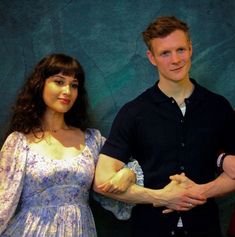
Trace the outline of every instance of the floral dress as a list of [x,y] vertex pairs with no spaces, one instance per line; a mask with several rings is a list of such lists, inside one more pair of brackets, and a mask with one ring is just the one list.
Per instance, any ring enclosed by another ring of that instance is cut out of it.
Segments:
[[[95,225],[91,211],[88,203],[90,190],[94,175],[95,167],[98,157],[99,152],[104,140],[99,131],[94,129],[87,129],[85,136],[85,148],[79,155],[61,160],[57,160],[42,156],[30,148],[25,137],[22,133],[16,132],[10,134],[2,147],[0,161],[0,237],[35,237],[39,236],[52,237],[96,237],[96,232]],[[105,201],[106,209],[109,205],[109,201]],[[116,202],[113,209],[120,202]]]

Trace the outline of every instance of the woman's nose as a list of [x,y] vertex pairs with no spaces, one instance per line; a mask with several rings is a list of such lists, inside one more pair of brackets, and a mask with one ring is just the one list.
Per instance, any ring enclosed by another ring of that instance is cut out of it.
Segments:
[[68,94],[72,93],[71,92],[71,90],[70,85],[67,85],[63,87],[63,93]]

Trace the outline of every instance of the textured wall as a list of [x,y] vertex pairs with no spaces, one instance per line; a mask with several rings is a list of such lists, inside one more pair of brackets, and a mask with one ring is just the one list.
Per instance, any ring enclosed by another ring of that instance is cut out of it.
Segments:
[[[141,34],[149,22],[159,15],[174,15],[188,22],[191,27],[191,33],[193,44],[193,67],[191,74],[198,82],[223,95],[235,106],[235,5],[235,1],[231,0],[151,0],[121,0],[117,1],[111,0],[40,0],[34,1],[0,0],[0,53],[1,57],[0,70],[1,74],[0,83],[1,104],[0,109],[0,128],[4,128],[5,123],[11,102],[25,77],[30,71],[33,65],[43,56],[52,52],[62,52],[77,57],[85,68],[87,79],[87,86],[90,99],[91,108],[95,115],[95,119],[103,134],[107,135],[112,121],[119,108],[126,102],[154,83],[156,78],[154,69],[147,60],[145,53],[146,49],[142,41]],[[222,211],[222,218],[226,226],[227,212]],[[230,202],[231,198],[227,201],[222,204]]]

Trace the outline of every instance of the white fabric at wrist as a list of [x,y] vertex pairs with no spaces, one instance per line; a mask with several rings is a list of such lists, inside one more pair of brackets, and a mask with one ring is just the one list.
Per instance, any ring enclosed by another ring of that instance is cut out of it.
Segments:
[[218,156],[217,161],[217,167],[221,170],[219,171],[223,171],[223,166],[224,158],[229,154],[226,153],[222,153]]

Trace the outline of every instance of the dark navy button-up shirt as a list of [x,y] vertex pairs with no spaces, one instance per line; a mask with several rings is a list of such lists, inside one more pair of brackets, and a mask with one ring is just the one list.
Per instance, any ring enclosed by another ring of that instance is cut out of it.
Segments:
[[[197,183],[205,183],[215,179],[216,163],[218,152],[222,150],[231,154],[235,154],[235,119],[233,109],[227,100],[223,97],[210,91],[199,85],[192,79],[195,86],[194,90],[191,96],[185,100],[186,106],[186,112],[184,116],[174,99],[166,96],[158,87],[157,84],[147,90],[135,99],[123,106],[117,115],[113,123],[110,134],[101,152],[102,153],[120,160],[127,163],[130,156],[139,161],[144,173],[144,183],[145,187],[157,189],[162,188],[169,183],[169,176],[174,174],[184,172],[191,179]],[[195,209],[202,210],[204,208],[198,207],[189,212],[184,215],[183,222],[187,227],[187,217],[196,212]],[[144,208],[142,208],[141,215],[144,215]],[[206,206],[212,205],[204,205],[206,211]],[[202,213],[199,211],[200,215],[199,220]],[[196,228],[198,224],[194,223]]]

